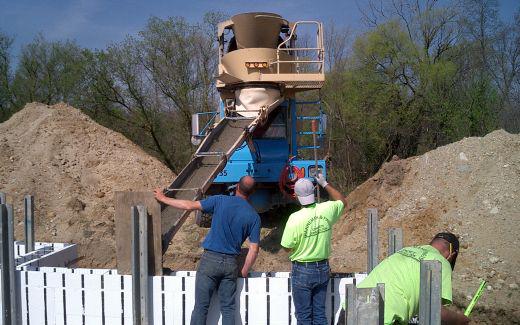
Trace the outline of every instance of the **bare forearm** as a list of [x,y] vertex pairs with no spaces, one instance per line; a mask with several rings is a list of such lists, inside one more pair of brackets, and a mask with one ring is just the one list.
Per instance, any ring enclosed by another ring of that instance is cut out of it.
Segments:
[[347,202],[345,197],[336,189],[329,183],[325,186],[325,189],[329,195],[329,197],[333,200],[338,201],[336,200],[341,200],[344,204],[346,207]]
[[182,200],[170,198],[164,198],[160,201],[163,202],[163,203],[178,209],[189,210],[189,211],[194,210],[200,210],[202,209],[200,203],[201,202],[196,201]]
[[444,325],[462,325],[469,324],[469,318],[462,314],[454,311],[452,311],[443,306],[441,308],[441,323]]
[[246,277],[250,269],[255,262],[258,255],[259,248],[258,244],[250,244],[249,246],[249,250],[246,257],[244,264],[242,268],[241,273],[243,277]]

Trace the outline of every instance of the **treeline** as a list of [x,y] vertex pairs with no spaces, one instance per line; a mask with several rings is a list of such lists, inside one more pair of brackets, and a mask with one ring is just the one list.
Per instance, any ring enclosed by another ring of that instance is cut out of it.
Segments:
[[[496,128],[504,128],[511,132],[520,132],[520,11],[509,24],[499,20],[497,1],[473,0],[447,2],[429,1],[393,0],[369,3],[363,10],[366,26],[364,31],[355,33],[335,23],[326,23],[327,81],[322,93],[325,111],[330,115],[326,151],[331,163],[333,177],[346,188],[352,188],[371,175],[385,162],[395,155],[405,158],[469,136],[481,136]],[[190,116],[195,112],[215,110],[218,98],[214,84],[217,65],[215,34],[216,23],[225,18],[221,13],[207,13],[201,23],[189,23],[181,17],[162,19],[151,17],[142,31],[102,50],[83,49],[72,41],[48,41],[41,35],[21,50],[16,65],[11,61],[12,38],[0,32],[0,122],[30,102],[35,101],[51,104],[63,101],[83,110],[97,121],[122,133],[162,160],[175,172],[179,172],[194,151],[189,142]]]

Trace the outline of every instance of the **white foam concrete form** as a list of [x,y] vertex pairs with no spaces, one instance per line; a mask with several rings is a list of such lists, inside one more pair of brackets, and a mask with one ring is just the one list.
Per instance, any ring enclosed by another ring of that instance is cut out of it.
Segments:
[[[36,248],[48,253],[17,266],[17,281],[19,296],[19,316],[20,324],[98,325],[109,324],[132,324],[132,279],[130,275],[119,275],[116,270],[106,269],[88,269],[63,267],[75,259],[77,254],[75,245],[37,243]],[[275,273],[253,273],[246,279],[238,278],[236,316],[238,324],[268,324],[277,325],[296,324],[290,284],[290,272],[277,272]],[[194,303],[195,271],[179,271],[167,276],[156,276],[150,277],[152,316],[152,324],[189,324],[191,313]],[[327,315],[329,322],[336,323],[341,309],[341,303],[344,299],[346,284],[360,281],[367,275],[361,274],[346,276],[332,276],[327,292]],[[219,302],[215,294],[209,311],[208,324],[220,324]],[[22,258],[23,254],[16,257]]]

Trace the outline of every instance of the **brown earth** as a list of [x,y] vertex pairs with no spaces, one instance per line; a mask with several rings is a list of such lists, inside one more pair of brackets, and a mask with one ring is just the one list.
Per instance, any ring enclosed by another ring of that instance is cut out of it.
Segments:
[[78,110],[65,104],[51,106],[35,103],[31,103],[0,125],[0,191],[7,193],[8,202],[14,204],[16,223],[15,235],[17,239],[23,239],[23,197],[28,194],[34,195],[36,204],[35,236],[37,241],[70,242],[79,244],[79,266],[88,267],[115,267],[114,210],[113,196],[114,191],[144,191],[151,190],[158,184],[166,184],[174,178],[173,173],[158,160],[150,156],[122,135],[99,125]]
[[[335,226],[333,240],[332,269],[336,272],[364,271],[366,267],[366,209],[373,207],[379,210],[381,258],[385,257],[388,227],[403,227],[405,245],[426,244],[434,234],[447,229],[460,235],[462,247],[454,274],[454,301],[457,306],[465,306],[482,278],[489,283],[473,317],[478,324],[520,324],[519,300],[520,262],[518,248],[520,228],[520,137],[500,130],[481,138],[467,138],[416,157],[401,160],[397,158],[385,164],[378,173],[348,195],[350,206],[345,217]],[[38,240],[80,243],[81,267],[114,267],[113,192],[119,190],[148,190],[169,184],[174,176],[167,168],[121,135],[98,125],[76,109],[63,104],[50,107],[39,104],[30,104],[0,126],[0,191],[7,192],[9,200],[15,203],[17,221],[16,236],[21,239],[23,225],[21,212],[23,195],[33,193],[37,201],[37,222],[36,235]],[[258,271],[290,270],[287,255],[279,245],[284,222],[290,213],[288,209],[263,218],[261,252],[254,269]],[[197,227],[191,217],[174,238],[164,258],[164,265],[176,269],[194,269],[201,253],[200,244],[209,229]]]
[[377,208],[380,216],[379,240],[383,259],[387,245],[387,229],[391,227],[403,227],[405,245],[427,243],[436,232],[447,230],[460,235],[461,249],[453,277],[454,297],[455,305],[466,307],[482,279],[488,282],[487,288],[477,306],[477,311],[472,317],[478,324],[520,324],[520,312],[518,308],[520,275],[520,253],[518,249],[520,230],[520,135],[498,130],[482,138],[472,137],[438,148],[423,155],[403,160],[396,159],[385,164],[377,174],[360,186],[348,196],[351,207],[346,219],[338,224],[334,234],[332,264],[335,269],[343,271],[350,270],[361,271],[366,268],[366,208]]

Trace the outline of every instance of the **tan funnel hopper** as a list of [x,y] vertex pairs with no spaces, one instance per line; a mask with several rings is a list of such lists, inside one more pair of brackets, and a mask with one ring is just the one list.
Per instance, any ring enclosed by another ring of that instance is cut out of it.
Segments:
[[288,22],[279,15],[271,13],[261,12],[257,12],[253,13],[247,13],[236,15],[231,18],[233,22],[233,30],[236,40],[238,49],[253,48],[270,48],[274,49],[278,46],[281,26],[288,25]]

